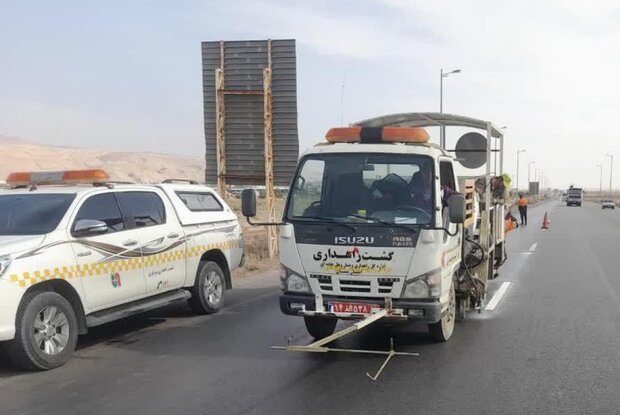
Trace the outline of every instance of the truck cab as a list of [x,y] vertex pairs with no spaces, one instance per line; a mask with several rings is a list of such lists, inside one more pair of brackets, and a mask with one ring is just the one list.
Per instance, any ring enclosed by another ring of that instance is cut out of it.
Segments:
[[437,147],[424,144],[362,144],[336,143],[331,145],[319,146],[303,155],[283,218],[294,232],[284,232],[281,241],[284,292],[279,301],[284,314],[296,315],[303,311],[310,332],[321,331],[315,327],[332,325],[336,320],[322,317],[334,316],[344,318],[370,313],[372,306],[382,307],[385,298],[390,298],[393,306],[409,317],[428,323],[440,321],[443,312],[448,312],[453,322],[454,309],[448,310],[453,295],[452,276],[461,259],[460,235],[450,236],[440,230],[423,229],[451,227],[454,233],[457,227],[448,221],[447,191],[458,192],[457,182],[453,173],[452,158]]
[[[470,303],[468,293],[475,289],[482,298],[485,289],[483,281],[462,267],[464,255],[469,258],[476,245],[490,241],[488,235],[494,219],[503,232],[503,210],[497,209],[493,220],[488,216],[491,203],[486,204],[487,216],[474,213],[474,185],[472,180],[461,180],[468,188],[461,189],[455,173],[455,157],[437,145],[429,143],[428,132],[417,127],[360,127],[331,129],[326,135],[327,143],[318,144],[301,156],[286,202],[280,233],[281,282],[280,309],[286,315],[303,316],[308,332],[317,339],[329,336],[334,330],[338,319],[350,320],[361,319],[387,307],[391,310],[388,319],[413,321],[427,324],[432,337],[439,341],[447,341],[452,334],[459,306],[480,307],[480,297]],[[246,207],[256,203],[244,196],[244,214],[252,217],[252,209]],[[493,251],[487,249],[479,256],[493,259]],[[473,268],[482,264],[471,262]]]

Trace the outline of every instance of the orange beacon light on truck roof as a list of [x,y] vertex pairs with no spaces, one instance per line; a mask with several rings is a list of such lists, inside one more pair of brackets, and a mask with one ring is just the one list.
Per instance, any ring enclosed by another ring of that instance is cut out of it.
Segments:
[[63,171],[41,172],[20,172],[10,173],[5,181],[9,186],[14,187],[37,185],[60,185],[83,184],[89,184],[104,183],[109,180],[109,176],[104,170],[98,169],[91,169],[87,170],[73,170]]
[[341,127],[337,128],[332,128],[327,132],[326,137],[327,141],[331,143],[394,143],[398,142],[403,143],[425,143],[429,141],[429,134],[425,129],[416,127]]

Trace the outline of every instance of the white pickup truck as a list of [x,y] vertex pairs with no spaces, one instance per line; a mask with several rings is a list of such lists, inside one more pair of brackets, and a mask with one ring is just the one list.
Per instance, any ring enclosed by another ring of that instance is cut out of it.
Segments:
[[154,185],[110,184],[106,173],[100,170],[45,173],[17,173],[9,175],[7,183],[15,189],[0,193],[0,337],[10,358],[20,367],[35,369],[50,369],[66,363],[74,352],[78,335],[86,333],[88,328],[185,299],[196,313],[216,313],[223,305],[225,290],[231,288],[231,273],[243,260],[242,231],[236,215],[211,188],[197,184],[173,182]]

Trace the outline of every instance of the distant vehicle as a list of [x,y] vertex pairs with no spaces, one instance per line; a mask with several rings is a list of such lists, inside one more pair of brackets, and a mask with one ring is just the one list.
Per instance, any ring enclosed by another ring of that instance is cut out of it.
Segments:
[[561,194],[561,202],[566,202],[567,200],[568,193],[566,192],[565,192]]
[[569,206],[582,206],[583,189],[574,187],[572,187],[568,189],[566,201],[566,205]]
[[615,203],[613,200],[607,199],[605,200],[603,200],[601,204],[602,209],[615,209]]
[[242,263],[241,227],[235,214],[213,190],[203,185],[170,183],[156,185],[112,184],[103,170],[10,174],[7,183],[16,189],[0,193],[0,341],[5,341],[9,357],[20,367],[43,370],[58,367],[69,360],[76,346],[78,335],[86,333],[89,328],[178,301],[187,301],[192,310],[201,314],[215,313],[223,307],[225,290],[231,288],[230,273]]

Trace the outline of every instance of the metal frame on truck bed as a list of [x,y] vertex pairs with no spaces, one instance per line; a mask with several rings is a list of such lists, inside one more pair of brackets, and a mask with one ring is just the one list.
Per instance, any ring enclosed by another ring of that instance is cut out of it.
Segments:
[[[474,148],[460,151],[476,153],[485,152],[486,156],[484,177],[485,181],[485,189],[489,189],[491,177],[503,175],[504,136],[502,130],[491,122],[464,116],[442,113],[424,112],[426,113],[402,113],[386,115],[355,122],[354,126],[367,127],[438,127],[445,131],[445,127],[450,127],[478,129],[486,132],[486,149]],[[504,204],[493,206],[491,192],[485,190],[484,199],[480,205],[480,217],[479,242],[485,250],[487,261],[479,266],[481,279],[485,282],[493,278],[493,257],[502,262],[505,256],[503,223],[504,219]],[[448,152],[456,152],[456,149],[443,149]],[[473,176],[460,178],[463,179],[473,179]],[[445,142],[446,133],[442,134]],[[495,252],[496,246],[500,251]],[[498,139],[499,143],[493,141]]]

